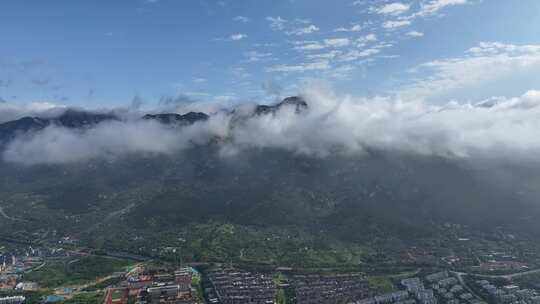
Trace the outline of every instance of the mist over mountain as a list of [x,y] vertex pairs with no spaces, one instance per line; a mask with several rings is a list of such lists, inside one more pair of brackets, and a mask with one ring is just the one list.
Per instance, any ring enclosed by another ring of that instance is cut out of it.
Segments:
[[209,113],[196,112],[182,113],[156,113],[125,116],[114,110],[98,113],[68,110],[61,115],[49,118],[37,117],[27,117],[0,124],[0,139],[4,147],[2,156],[5,161],[27,164],[52,163],[67,163],[100,158],[116,158],[137,153],[172,155],[194,146],[219,142],[219,154],[225,157],[245,149],[281,149],[293,153],[319,158],[331,155],[366,155],[371,150],[407,153],[429,156],[440,156],[455,159],[465,158],[536,162],[540,151],[540,141],[536,135],[539,126],[540,92],[530,91],[517,98],[496,98],[474,104],[469,103],[436,105],[381,97],[369,99],[337,96],[333,92],[315,88],[307,91],[300,97],[291,97],[273,105],[242,105]]
[[52,1],[0,1],[0,303],[23,304],[52,303],[181,304],[540,304],[540,1],[424,0],[218,0]]
[[[69,110],[50,118],[26,117],[0,125],[0,136],[2,140],[1,189],[8,201],[19,202],[21,192],[35,200],[40,212],[77,218],[76,223],[64,223],[56,228],[75,232],[78,236],[93,239],[91,232],[106,227],[112,218],[122,229],[142,229],[159,223],[158,231],[217,221],[248,227],[297,227],[311,233],[325,231],[333,238],[346,242],[361,242],[379,234],[409,240],[436,234],[441,224],[456,223],[482,231],[489,231],[501,226],[530,235],[537,235],[538,222],[534,220],[540,212],[538,183],[540,179],[538,157],[540,138],[536,135],[540,122],[540,93],[531,91],[518,98],[493,100],[476,104],[449,104],[438,106],[379,98],[368,100],[312,91],[297,97],[291,97],[272,105],[245,105],[210,113],[142,113],[134,118],[127,118],[112,112],[98,113]],[[38,228],[42,224],[35,222],[28,226]],[[85,228],[75,228],[90,220]]]

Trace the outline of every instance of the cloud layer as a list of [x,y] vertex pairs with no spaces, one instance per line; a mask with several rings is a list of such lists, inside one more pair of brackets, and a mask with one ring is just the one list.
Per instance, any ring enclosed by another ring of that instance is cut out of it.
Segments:
[[26,116],[35,117],[33,116],[48,117],[56,116],[58,115],[66,110],[65,106],[47,102],[35,102],[27,104],[21,105],[11,103],[4,100],[0,97],[0,123],[1,123],[21,118]]
[[[456,158],[503,157],[507,159],[528,159],[537,160],[540,150],[540,138],[537,134],[540,127],[540,91],[530,91],[519,97],[511,98],[497,97],[478,103],[436,105],[381,97],[368,99],[337,95],[323,86],[313,86],[305,90],[304,95],[310,106],[308,110],[298,114],[293,107],[284,107],[273,115],[243,116],[243,119],[220,112],[214,115],[206,122],[201,122],[185,128],[174,128],[147,121],[130,121],[103,123],[89,130],[74,130],[57,127],[51,127],[34,134],[17,138],[7,146],[2,158],[6,161],[25,164],[56,164],[76,162],[99,158],[114,159],[132,154],[171,155],[198,144],[206,144],[217,139],[224,157],[246,149],[283,149],[291,152],[317,157],[324,157],[333,153],[361,155],[372,149]],[[237,109],[237,113],[249,113],[249,107]]]

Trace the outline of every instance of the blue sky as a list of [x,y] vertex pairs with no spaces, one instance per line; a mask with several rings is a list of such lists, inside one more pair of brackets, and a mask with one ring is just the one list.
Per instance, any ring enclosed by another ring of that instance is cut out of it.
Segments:
[[48,1],[5,0],[0,3],[0,99],[12,103],[47,102],[94,108],[126,105],[137,95],[149,106],[156,105],[163,96],[185,95],[197,100],[212,101],[264,100],[299,92],[306,83],[321,81],[331,85],[338,93],[358,96],[393,95],[406,99],[419,99],[439,103],[451,100],[476,101],[495,96],[518,96],[528,90],[540,88],[540,1],[534,0],[331,0],[238,0],[222,1],[200,0],[144,0]]

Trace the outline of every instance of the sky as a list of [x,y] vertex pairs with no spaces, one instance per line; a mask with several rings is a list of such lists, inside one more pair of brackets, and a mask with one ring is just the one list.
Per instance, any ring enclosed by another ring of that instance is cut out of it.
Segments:
[[89,108],[112,108],[130,104],[134,100],[143,102],[145,107],[152,108],[168,98],[183,97],[202,102],[236,103],[246,101],[267,101],[298,93],[311,83],[323,83],[339,93],[365,97],[392,96],[401,100],[417,100],[435,104],[478,102],[501,96],[512,98],[540,88],[540,0],[331,0],[137,0],[55,1],[5,0],[0,2],[0,102],[18,105],[65,105]]

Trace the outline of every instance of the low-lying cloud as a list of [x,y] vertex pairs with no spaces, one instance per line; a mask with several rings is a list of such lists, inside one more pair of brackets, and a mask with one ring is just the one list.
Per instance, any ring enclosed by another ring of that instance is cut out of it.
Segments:
[[[273,114],[239,117],[223,111],[213,114],[209,120],[185,127],[176,128],[149,121],[131,120],[102,123],[90,129],[76,130],[53,126],[36,133],[18,137],[8,145],[3,154],[4,161],[27,164],[51,164],[76,162],[99,158],[114,159],[136,153],[155,155],[171,155],[199,144],[206,144],[212,141],[219,143],[224,157],[246,149],[282,149],[295,153],[317,157],[324,157],[334,153],[362,155],[373,149],[456,158],[502,157],[506,159],[538,159],[540,154],[540,91],[530,91],[517,98],[494,98],[478,103],[452,103],[438,105],[381,97],[367,99],[348,96],[339,96],[327,89],[313,88],[306,90],[303,95],[309,104],[309,109],[298,114],[293,107],[285,107]],[[236,113],[247,111],[237,109]]]
[[66,106],[56,104],[48,102],[37,102],[21,105],[16,105],[7,101],[0,97],[0,123],[2,123],[13,120],[28,116],[33,117],[37,116],[42,117],[52,117],[57,116],[66,110]]

